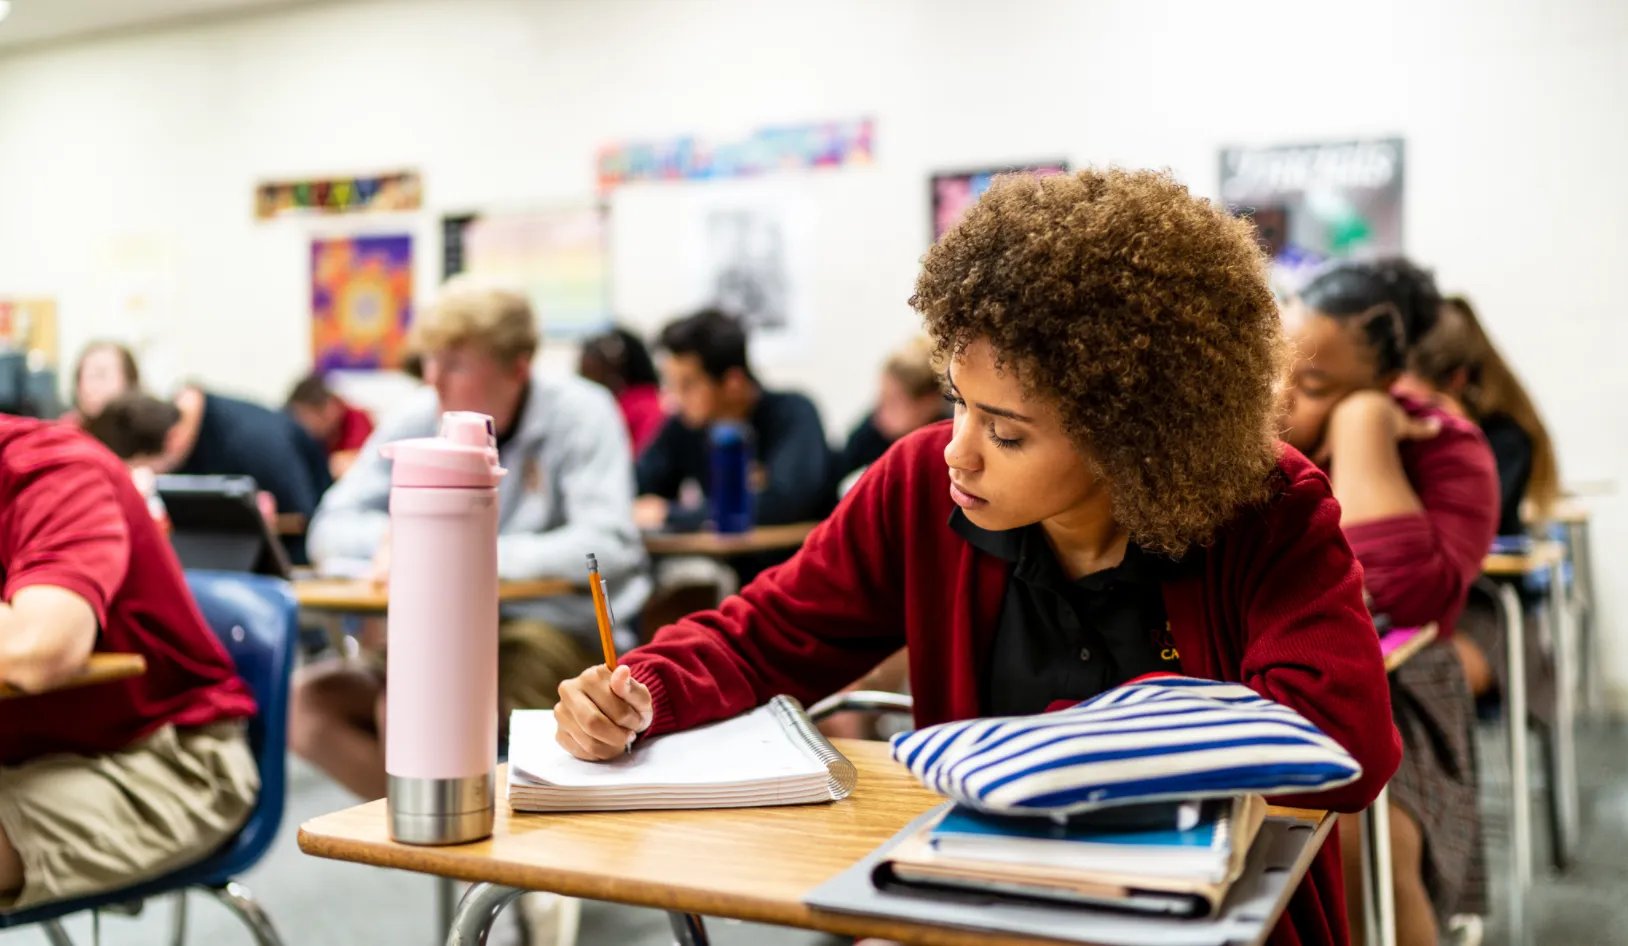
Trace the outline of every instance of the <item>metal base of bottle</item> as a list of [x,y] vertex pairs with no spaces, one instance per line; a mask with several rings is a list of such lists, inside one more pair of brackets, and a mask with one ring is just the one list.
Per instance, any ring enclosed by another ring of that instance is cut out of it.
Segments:
[[387,806],[392,840],[404,843],[427,845],[450,845],[475,841],[491,836],[495,814],[495,771],[480,775],[447,779],[413,778],[388,775]]

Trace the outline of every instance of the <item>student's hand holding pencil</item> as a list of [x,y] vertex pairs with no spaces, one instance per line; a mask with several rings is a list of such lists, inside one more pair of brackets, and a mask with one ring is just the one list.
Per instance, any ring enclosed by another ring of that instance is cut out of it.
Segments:
[[602,761],[617,758],[629,750],[637,734],[648,728],[652,719],[652,699],[649,689],[632,677],[628,667],[622,665],[613,671],[602,665],[597,665],[559,686],[560,702],[555,706],[556,736],[559,745],[575,757],[589,761]]

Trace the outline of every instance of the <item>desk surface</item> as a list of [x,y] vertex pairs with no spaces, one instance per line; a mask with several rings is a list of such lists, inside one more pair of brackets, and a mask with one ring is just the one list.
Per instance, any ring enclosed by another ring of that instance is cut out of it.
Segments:
[[1387,673],[1395,671],[1437,638],[1438,634],[1438,626],[1433,622],[1418,628],[1399,628],[1391,630],[1381,637],[1381,650],[1385,667]]
[[748,532],[735,534],[725,534],[713,532],[677,533],[656,532],[646,533],[643,537],[646,550],[652,555],[684,555],[722,557],[748,553],[774,551],[798,548],[818,523],[807,522],[757,527]]
[[1530,552],[1523,554],[1489,554],[1483,560],[1483,574],[1494,578],[1513,578],[1534,574],[1564,562],[1566,555],[1564,545],[1553,541],[1534,542]]
[[[813,910],[800,902],[809,891],[854,864],[941,800],[889,757],[886,743],[837,740],[837,744],[859,770],[858,786],[849,800],[827,805],[721,810],[546,814],[513,814],[500,797],[493,837],[473,844],[439,848],[404,845],[388,840],[385,802],[376,801],[307,821],[298,832],[300,849],[311,855],[663,909],[827,931],[850,936],[878,936],[910,943],[1036,945],[1052,941],[989,934]],[[1277,812],[1319,821],[1327,814],[1275,808]]]
[[[387,611],[388,589],[367,579],[296,578],[292,583],[293,592],[300,607],[314,611],[359,612],[370,613]],[[498,598],[502,602],[522,601],[576,593],[579,586],[565,579],[537,579],[533,580],[500,582]]]
[[[79,672],[47,690],[37,692],[44,693],[105,683],[142,675],[146,670],[146,663],[143,655],[128,653],[109,653],[97,652],[91,654],[85,666]],[[0,682],[0,699],[20,698],[39,694],[20,690]]]

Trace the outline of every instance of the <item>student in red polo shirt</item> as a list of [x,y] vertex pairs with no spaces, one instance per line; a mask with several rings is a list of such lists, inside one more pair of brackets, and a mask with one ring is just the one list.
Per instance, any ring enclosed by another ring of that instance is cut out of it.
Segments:
[[300,380],[293,388],[284,407],[287,411],[327,452],[332,477],[338,481],[353,463],[375,427],[368,413],[349,404],[331,390],[321,375],[313,374]]
[[[1399,749],[1377,637],[1363,600],[1361,571],[1340,529],[1340,511],[1323,472],[1276,438],[1276,397],[1284,350],[1278,315],[1251,227],[1158,173],[1089,170],[1061,177],[1003,177],[926,256],[913,300],[947,365],[956,417],[906,436],[868,470],[798,554],[721,604],[662,629],[612,674],[599,666],[560,686],[560,743],[582,759],[613,759],[638,734],[677,730],[736,714],[783,692],[810,702],[842,687],[906,644],[917,724],[1044,710],[1058,701],[1075,702],[1149,672],[1168,671],[1241,683],[1298,711],[1347,749],[1364,769],[1357,782],[1279,802],[1356,812],[1369,804],[1398,765]],[[1348,942],[1339,846],[1325,844],[1269,940],[1278,946]]]
[[193,602],[176,559],[122,462],[75,427],[0,415],[0,563],[4,600],[0,607],[0,681],[26,691],[45,691],[78,669],[92,651],[139,653],[146,659],[146,673],[124,681],[21,697],[0,705],[0,911],[93,893],[156,876],[208,854],[236,830],[249,813],[258,791],[258,770],[247,745],[245,721],[256,710],[251,696]]

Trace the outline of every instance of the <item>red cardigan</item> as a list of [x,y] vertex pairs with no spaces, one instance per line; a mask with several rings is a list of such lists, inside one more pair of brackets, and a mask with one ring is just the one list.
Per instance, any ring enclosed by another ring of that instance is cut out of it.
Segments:
[[1497,531],[1500,509],[1500,493],[1493,453],[1480,429],[1470,422],[1406,398],[1396,398],[1410,416],[1437,416],[1443,426],[1435,437],[1402,443],[1399,450],[1406,476],[1424,511],[1362,523],[1346,529],[1347,538],[1363,567],[1375,611],[1388,614],[1397,626],[1415,626],[1437,621],[1442,640],[1450,636]]
[[[715,610],[699,613],[658,631],[651,643],[626,655],[634,676],[652,690],[655,734],[736,715],[783,692],[810,703],[855,680],[902,645],[908,645],[916,724],[925,725],[977,716],[980,673],[996,628],[1011,565],[976,551],[947,527],[952,504],[943,452],[952,430],[945,421],[905,437],[869,469],[793,559],[765,573]],[[1359,781],[1330,792],[1275,800],[1283,804],[1358,812],[1371,802],[1399,764],[1400,744],[1389,710],[1389,691],[1374,629],[1363,602],[1361,572],[1339,528],[1339,512],[1325,476],[1293,449],[1283,448],[1276,499],[1242,512],[1163,587],[1167,614],[1184,674],[1245,683],[1266,697],[1293,707],[1346,748],[1364,768]],[[1344,944],[1348,941],[1338,845],[1333,839],[1322,850],[1273,935],[1273,946]]]

